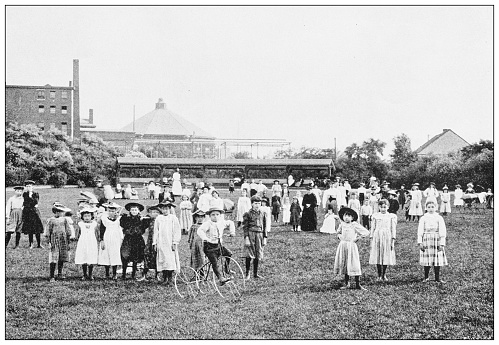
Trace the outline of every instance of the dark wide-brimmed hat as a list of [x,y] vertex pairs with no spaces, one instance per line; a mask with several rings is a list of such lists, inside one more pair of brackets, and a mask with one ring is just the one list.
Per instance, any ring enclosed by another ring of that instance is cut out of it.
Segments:
[[129,212],[132,207],[136,207],[138,208],[140,212],[144,210],[144,206],[142,204],[134,202],[131,202],[125,205],[125,209]]
[[274,183],[277,182],[279,183],[280,181],[276,179],[276,180],[273,181]]
[[14,186],[13,189],[16,190],[24,190],[24,186]]
[[353,221],[357,221],[358,217],[358,215],[356,211],[350,208],[346,207],[342,207],[339,212],[339,216],[342,221],[343,219],[345,214],[351,215],[353,219]]
[[205,212],[200,209],[197,210],[191,214],[194,216],[200,217],[205,216]]
[[209,209],[206,213],[206,214],[211,215],[212,212],[218,211],[220,213],[224,213],[224,210],[218,207],[213,207]]
[[32,180],[25,180],[24,184],[26,185],[24,186],[31,185],[35,185],[35,182]]
[[151,212],[151,211],[155,210],[159,212],[161,211],[159,207],[157,206],[159,205],[152,205],[147,207],[147,212]]
[[173,202],[168,199],[166,199],[164,200],[156,206],[160,207],[158,208],[165,207],[176,207],[176,206]]
[[262,197],[261,200],[262,204],[264,201],[267,205],[271,205],[270,204],[269,198],[265,197]]
[[251,203],[256,202],[262,202],[262,198],[260,196],[256,195],[255,195],[251,197],[250,201]]

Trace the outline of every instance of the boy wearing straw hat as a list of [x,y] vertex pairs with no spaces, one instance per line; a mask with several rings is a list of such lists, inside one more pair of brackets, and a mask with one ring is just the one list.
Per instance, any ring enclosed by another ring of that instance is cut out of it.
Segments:
[[[200,226],[197,231],[198,236],[203,240],[203,250],[211,264],[214,272],[219,281],[220,285],[223,285],[232,278],[228,277],[223,277],[220,273],[217,260],[221,256],[225,256],[232,257],[232,252],[223,246],[223,233],[226,226],[226,222],[220,221],[220,215],[225,211],[221,208],[217,207],[211,207],[207,213],[210,219]],[[234,225],[232,225],[231,233],[235,233]]]

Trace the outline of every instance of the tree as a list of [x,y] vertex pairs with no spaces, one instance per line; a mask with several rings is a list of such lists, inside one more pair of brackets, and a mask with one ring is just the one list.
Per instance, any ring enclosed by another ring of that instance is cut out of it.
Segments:
[[484,150],[486,149],[493,152],[494,148],[494,145],[492,141],[488,140],[481,140],[477,143],[475,143],[465,147],[461,150],[466,160],[472,156],[479,154]]
[[399,171],[403,168],[406,167],[412,163],[417,160],[417,154],[411,150],[411,140],[406,134],[402,133],[402,134],[398,136],[393,139],[395,146],[393,152],[390,156],[392,159],[391,166],[393,170]]

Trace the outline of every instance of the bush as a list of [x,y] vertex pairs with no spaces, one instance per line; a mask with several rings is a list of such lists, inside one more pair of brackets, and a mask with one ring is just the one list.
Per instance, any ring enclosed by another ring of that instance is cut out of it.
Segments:
[[67,184],[67,174],[61,171],[55,171],[52,173],[51,174],[48,182],[56,188],[59,188]]

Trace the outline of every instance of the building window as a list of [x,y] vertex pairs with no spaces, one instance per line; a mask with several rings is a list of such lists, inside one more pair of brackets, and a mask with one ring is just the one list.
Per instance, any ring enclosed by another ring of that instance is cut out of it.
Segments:
[[63,114],[67,114],[67,106],[61,106],[61,113]]
[[55,99],[56,92],[54,91],[50,91],[50,99]]
[[42,100],[46,99],[45,98],[45,91],[43,90],[37,90],[37,99]]
[[61,131],[66,134],[67,134],[68,129],[67,124],[67,122],[62,122],[61,125]]
[[61,93],[61,97],[64,99],[67,99],[68,98],[67,91],[62,91]]
[[45,112],[45,110],[44,105],[39,105],[39,113],[41,114]]
[[38,127],[42,130],[44,130],[44,123],[43,122],[39,122],[38,125]]
[[56,112],[56,106],[51,105],[50,108],[50,114],[55,114]]
[[56,129],[55,123],[50,123],[50,130],[52,130]]

